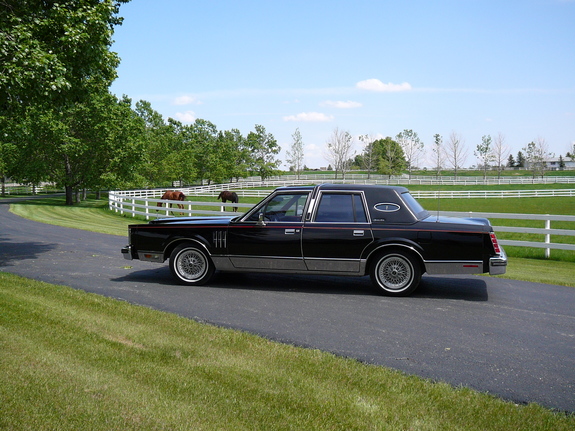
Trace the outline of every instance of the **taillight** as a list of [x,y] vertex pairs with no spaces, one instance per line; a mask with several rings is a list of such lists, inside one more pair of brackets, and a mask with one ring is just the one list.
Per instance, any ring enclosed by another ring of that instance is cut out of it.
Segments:
[[491,241],[496,254],[500,254],[501,252],[501,250],[497,240],[496,236],[494,232],[491,232],[490,235]]

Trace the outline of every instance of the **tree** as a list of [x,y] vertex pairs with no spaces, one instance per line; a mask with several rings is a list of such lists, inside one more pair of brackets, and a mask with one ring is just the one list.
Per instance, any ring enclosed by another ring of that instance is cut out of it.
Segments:
[[522,151],[518,151],[516,162],[515,166],[520,168],[524,168],[525,166],[525,157]]
[[360,168],[367,170],[369,179],[372,171],[377,170],[377,166],[375,153],[373,144],[376,140],[374,136],[365,134],[367,135],[360,135],[359,140],[363,142],[364,146],[363,151],[361,157],[358,161],[361,163]]
[[292,140],[291,151],[287,151],[287,162],[297,175],[297,179],[299,180],[302,169],[304,162],[304,148],[301,134],[298,127],[292,136],[293,142]]
[[565,166],[565,163],[563,158],[561,154],[559,157],[559,168],[560,170],[564,170]]
[[396,141],[399,143],[403,150],[407,167],[409,178],[411,178],[411,172],[417,165],[419,158],[423,152],[424,144],[419,138],[417,133],[410,129],[408,131],[407,129],[400,133],[396,137]]
[[498,173],[498,180],[501,176],[501,172],[504,168],[505,164],[505,159],[510,155],[509,148],[505,144],[505,138],[503,134],[499,133],[495,139],[492,151],[494,156],[494,160],[496,164]]
[[571,143],[571,150],[566,153],[566,157],[570,158],[572,162],[574,159],[575,161],[575,142]]
[[115,78],[119,59],[116,53],[110,51],[114,26],[121,24],[122,19],[117,16],[120,4],[130,0],[78,1],[74,0],[42,1],[3,0],[0,6],[3,10],[0,14],[0,63],[4,67],[0,79],[0,110],[6,114],[18,111],[24,106],[41,103],[56,106],[64,106],[77,102],[92,92],[107,89]]
[[196,173],[196,177],[201,180],[207,180],[208,184],[212,182],[220,182],[225,178],[230,178],[224,168],[224,164],[219,162],[226,157],[218,155],[218,144],[223,141],[218,142],[218,131],[216,125],[204,119],[196,119],[193,124],[187,126],[187,139],[189,140],[194,152],[193,167]]
[[485,181],[487,175],[487,171],[489,167],[490,162],[494,160],[495,158],[491,148],[492,140],[490,135],[484,135],[482,138],[482,143],[478,144],[474,153],[478,159],[480,163],[479,164],[483,169],[483,177]]
[[246,138],[243,137],[238,129],[234,129],[220,133],[221,139],[225,141],[226,148],[229,148],[230,154],[226,161],[229,167],[227,171],[230,179],[236,178],[237,181],[240,178],[244,178],[248,176],[248,169],[250,157],[250,154],[246,144]]
[[378,171],[381,174],[390,176],[400,174],[406,167],[406,162],[402,147],[395,141],[388,137],[384,139],[380,139],[373,142],[374,152],[377,161]]
[[445,152],[443,146],[443,139],[441,135],[435,133],[434,138],[434,142],[432,147],[432,151],[434,155],[433,160],[435,165],[436,175],[437,179],[441,175],[441,171],[445,158]]
[[507,165],[508,167],[512,167],[511,168],[516,166],[516,163],[514,158],[512,154],[509,154]]
[[21,115],[20,126],[22,131],[19,141],[20,145],[17,161],[20,168],[14,171],[14,178],[22,182],[37,184],[42,181],[50,181],[65,189],[67,206],[74,204],[74,193],[86,188],[96,189],[122,186],[134,181],[136,169],[140,162],[143,149],[141,138],[143,131],[143,124],[131,108],[129,99],[118,100],[108,93],[92,95],[91,99],[70,107],[63,112],[58,112],[37,106],[31,106]]
[[353,139],[350,133],[346,131],[341,131],[337,128],[335,128],[331,136],[327,142],[327,146],[325,156],[324,156],[328,162],[334,166],[336,180],[337,178],[337,173],[341,171],[343,179],[345,178],[345,174],[348,169],[348,165],[349,159],[353,156],[352,151]]
[[[73,0],[51,1],[37,1],[3,0],[0,6],[0,62],[2,69],[0,76],[0,127],[4,132],[2,148],[22,140],[28,150],[36,148],[41,150],[40,154],[30,153],[19,154],[17,158],[31,159],[34,155],[34,161],[26,164],[13,164],[13,177],[27,178],[33,182],[49,179],[66,185],[66,204],[72,204],[72,184],[79,184],[83,181],[73,175],[75,168],[69,165],[77,152],[84,153],[81,140],[91,135],[87,130],[92,126],[75,123],[82,110],[96,116],[97,106],[109,105],[104,100],[110,85],[115,78],[119,59],[116,53],[110,51],[114,26],[121,24],[121,18],[117,17],[120,4],[130,0],[77,1]],[[67,174],[62,176],[57,167],[64,163]],[[9,169],[8,164],[4,162],[0,168]]]
[[462,167],[466,160],[467,156],[467,150],[464,145],[464,141],[461,135],[455,132],[451,132],[446,148],[446,157],[454,171],[454,176],[457,177],[458,170]]
[[142,100],[136,103],[135,111],[144,123],[143,139],[145,143],[145,150],[142,155],[143,165],[140,173],[145,180],[147,186],[155,187],[169,180],[170,170],[169,161],[166,156],[170,154],[173,141],[173,130],[165,121],[160,113],[152,109],[150,102]]
[[260,176],[263,181],[277,172],[281,161],[274,157],[279,153],[281,149],[274,137],[271,133],[267,133],[265,127],[261,125],[255,125],[255,132],[250,132],[247,137],[246,142],[246,146],[251,156],[249,162],[249,170],[255,174]]
[[528,144],[522,149],[525,153],[525,157],[527,164],[527,166],[531,171],[534,179],[538,175],[543,176],[546,169],[546,164],[545,160],[549,155],[547,144],[545,140],[541,137],[537,139],[537,142],[533,141]]

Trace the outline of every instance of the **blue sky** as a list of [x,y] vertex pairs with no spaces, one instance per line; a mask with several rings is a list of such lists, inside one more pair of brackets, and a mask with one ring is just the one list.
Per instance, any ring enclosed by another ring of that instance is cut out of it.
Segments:
[[[575,142],[575,0],[497,0],[313,1],[238,0],[234,1],[133,0],[119,9],[125,23],[115,30],[113,49],[122,59],[112,91],[119,96],[126,94],[134,100],[147,99],[160,114],[188,123],[199,117],[215,124],[219,130],[239,129],[245,136],[259,123],[276,138],[284,154],[292,142],[292,135],[299,127],[305,147],[305,164],[312,168],[327,166],[324,147],[336,127],[354,135],[395,136],[404,129],[413,129],[429,150],[437,132],[446,140],[453,131],[463,136],[468,153],[466,166],[478,163],[473,154],[483,135],[502,135],[513,156],[531,141],[544,138],[551,152],[564,155]],[[432,166],[430,159],[423,157],[419,164]],[[354,150],[361,152],[360,140]]]

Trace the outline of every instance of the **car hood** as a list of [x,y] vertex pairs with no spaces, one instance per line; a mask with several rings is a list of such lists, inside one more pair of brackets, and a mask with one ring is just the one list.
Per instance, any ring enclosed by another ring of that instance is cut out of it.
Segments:
[[201,225],[205,224],[216,225],[227,225],[236,217],[228,216],[211,216],[209,217],[171,217],[161,218],[151,221],[149,225]]

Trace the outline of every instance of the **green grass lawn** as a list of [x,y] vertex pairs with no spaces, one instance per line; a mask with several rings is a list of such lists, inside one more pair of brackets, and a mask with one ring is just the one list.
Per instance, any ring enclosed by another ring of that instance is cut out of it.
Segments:
[[519,405],[465,388],[457,388],[411,376],[382,367],[367,365],[313,349],[305,349],[273,342],[254,335],[198,323],[188,319],[65,287],[30,280],[0,272],[0,429],[13,430],[326,430],[541,430],[558,431],[575,429],[575,416],[551,411],[534,404]]

